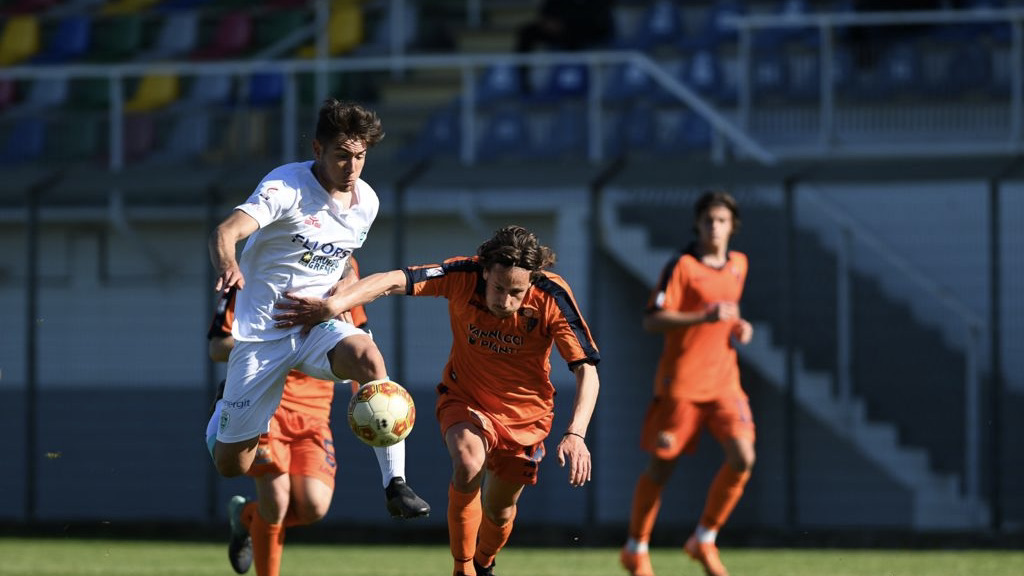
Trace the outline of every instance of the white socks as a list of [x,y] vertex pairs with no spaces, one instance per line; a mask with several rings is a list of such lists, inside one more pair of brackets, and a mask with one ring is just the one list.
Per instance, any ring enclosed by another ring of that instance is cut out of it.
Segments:
[[630,536],[627,540],[625,546],[626,550],[634,554],[645,554],[649,552],[649,546],[648,542],[639,542]]
[[380,467],[383,485],[385,489],[393,477],[400,476],[405,478],[405,441],[403,440],[396,444],[386,447],[374,447],[374,452],[376,456]]
[[696,536],[698,541],[704,543],[714,543],[717,536],[717,529],[708,529],[701,525],[698,525],[695,531]]

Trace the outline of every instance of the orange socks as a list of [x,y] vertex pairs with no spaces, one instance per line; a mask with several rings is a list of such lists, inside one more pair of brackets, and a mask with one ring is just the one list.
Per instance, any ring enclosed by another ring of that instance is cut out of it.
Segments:
[[455,562],[456,570],[461,570],[468,573],[473,573],[472,560],[477,541],[483,515],[479,489],[471,493],[457,492],[450,483],[448,493],[448,507],[447,514],[449,537],[451,553]]
[[283,524],[268,524],[264,518],[258,513],[258,505],[254,502],[249,502],[243,510],[242,518],[249,528],[253,549],[253,563],[257,576],[280,576],[280,568],[285,538],[285,530]]
[[638,542],[648,542],[650,538],[661,504],[662,487],[651,480],[648,475],[645,473],[640,475],[636,484],[633,498],[628,536]]
[[512,515],[505,524],[499,526],[483,514],[475,557],[477,563],[484,567],[491,566],[497,554],[507,542],[512,531],[517,510],[513,508]]
[[750,471],[739,472],[727,463],[722,465],[715,477],[708,492],[706,503],[700,522],[705,528],[717,530],[725,523],[744,492],[745,485],[750,477]]

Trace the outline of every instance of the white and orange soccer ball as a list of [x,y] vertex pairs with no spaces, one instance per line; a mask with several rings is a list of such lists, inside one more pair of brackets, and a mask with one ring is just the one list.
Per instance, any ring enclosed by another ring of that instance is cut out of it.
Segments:
[[397,383],[389,380],[375,380],[362,385],[351,398],[348,407],[348,423],[354,434],[366,444],[376,447],[385,447],[398,443],[407,437],[411,431],[415,422],[416,413],[413,399],[406,389]]

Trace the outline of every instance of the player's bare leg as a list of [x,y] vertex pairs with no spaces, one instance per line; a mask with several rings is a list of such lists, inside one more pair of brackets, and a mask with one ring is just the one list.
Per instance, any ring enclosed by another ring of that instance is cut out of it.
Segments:
[[258,436],[247,440],[237,442],[227,443],[216,441],[213,451],[213,456],[218,472],[225,477],[234,477],[243,475],[249,470],[255,458],[258,441]]

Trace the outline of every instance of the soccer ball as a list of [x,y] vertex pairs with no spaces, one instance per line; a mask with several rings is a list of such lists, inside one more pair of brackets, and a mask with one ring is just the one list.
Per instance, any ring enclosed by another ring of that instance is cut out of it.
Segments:
[[412,398],[405,388],[395,382],[386,379],[372,381],[362,385],[351,398],[348,407],[348,423],[355,435],[366,444],[376,447],[385,447],[398,443],[408,436],[415,422],[416,411]]

